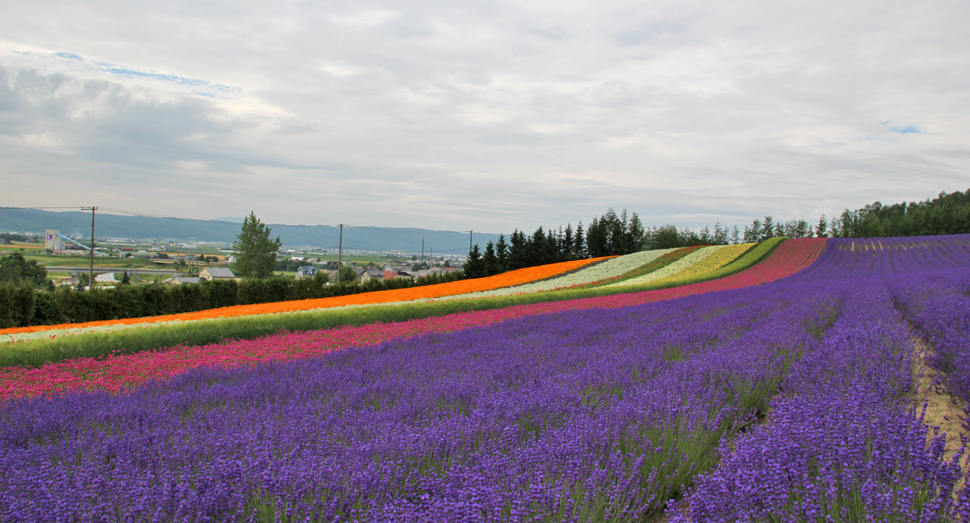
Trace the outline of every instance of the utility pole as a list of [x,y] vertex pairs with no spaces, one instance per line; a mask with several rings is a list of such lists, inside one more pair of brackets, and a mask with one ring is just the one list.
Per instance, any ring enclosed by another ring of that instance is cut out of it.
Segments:
[[340,271],[342,267],[342,236],[343,224],[340,224],[339,244],[338,251],[338,260],[337,279],[337,283],[340,284]]
[[470,253],[472,249],[473,235],[473,231],[471,230],[467,231],[470,233],[469,247],[469,251]]
[[95,212],[98,207],[91,206],[93,207],[86,208],[82,207],[82,210],[90,210],[92,213],[91,234],[90,251],[89,288],[93,290],[94,286],[93,267],[94,263],[95,233]]
[[422,242],[421,257],[422,261],[424,258],[425,244],[425,240],[426,239],[422,238]]

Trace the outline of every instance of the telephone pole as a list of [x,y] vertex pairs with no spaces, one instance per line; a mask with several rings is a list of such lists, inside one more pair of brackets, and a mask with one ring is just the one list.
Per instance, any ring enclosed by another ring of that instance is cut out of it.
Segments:
[[471,230],[467,231],[470,233],[469,247],[469,251],[470,253],[472,249],[473,235],[473,231]]
[[422,238],[422,242],[421,257],[422,261],[424,258],[425,244],[425,240],[426,239]]
[[82,207],[82,210],[90,210],[92,214],[91,231],[90,254],[89,284],[89,289],[93,289],[94,287],[93,267],[94,263],[95,233],[95,212],[97,208],[93,206],[91,207]]
[[339,224],[340,228],[339,240],[338,255],[337,283],[340,284],[340,272],[342,268],[342,236],[343,224]]

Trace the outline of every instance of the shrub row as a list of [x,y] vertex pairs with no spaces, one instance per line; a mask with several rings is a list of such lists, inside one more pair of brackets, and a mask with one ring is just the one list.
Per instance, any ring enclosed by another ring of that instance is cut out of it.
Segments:
[[28,285],[0,284],[0,328],[21,327],[144,317],[191,312],[230,306],[330,297],[374,291],[442,283],[463,278],[459,271],[448,274],[428,276],[413,280],[402,278],[383,281],[373,280],[360,284],[327,285],[325,277],[298,279],[281,278],[217,281],[204,281],[200,283],[165,286],[160,284],[144,285],[118,285],[112,288],[96,288],[86,291],[78,291],[65,287],[52,291],[34,290]]

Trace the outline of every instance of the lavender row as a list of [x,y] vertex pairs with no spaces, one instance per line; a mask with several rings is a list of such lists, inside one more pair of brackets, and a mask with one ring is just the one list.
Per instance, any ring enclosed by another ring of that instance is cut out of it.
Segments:
[[[920,285],[899,283],[894,290],[898,306],[906,312],[908,317],[931,349],[927,357],[929,365],[941,372],[943,384],[947,391],[966,402],[970,400],[970,295],[970,273],[961,271],[935,272]],[[966,415],[970,419],[970,407]]]
[[826,248],[816,261],[808,268],[787,278],[787,282],[825,281],[911,274],[934,271],[950,271],[970,268],[970,234],[964,235],[867,239],[831,238],[827,240]]
[[967,235],[940,238],[882,239],[880,244],[864,240],[834,240],[811,268],[775,284],[795,292],[806,284],[830,295],[830,327],[821,335],[819,347],[800,358],[781,385],[781,394],[771,402],[770,421],[731,445],[721,445],[722,462],[716,470],[700,476],[684,502],[671,504],[666,514],[671,522],[699,521],[970,521],[970,489],[956,486],[966,482],[966,447],[947,457],[944,434],[931,433],[913,396],[913,357],[917,353],[909,323],[914,320],[938,347],[937,366],[951,372],[953,390],[962,391],[960,367],[970,363],[966,356],[968,321],[966,293],[970,288],[970,256]]
[[[927,521],[958,517],[968,502],[946,503],[956,469],[942,458],[939,439],[927,448],[924,424],[901,401],[909,387],[912,347],[886,288],[905,289],[902,279],[875,277],[901,270],[922,271],[939,264],[959,265],[966,251],[958,241],[944,242],[933,248],[882,249],[894,255],[825,253],[819,263],[788,281],[623,309],[560,313],[450,334],[425,336],[301,361],[242,369],[200,369],[165,383],[151,383],[122,396],[92,393],[10,402],[0,410],[0,519],[7,521],[275,521],[635,521],[651,516],[701,476],[682,510],[701,512],[690,520],[758,520],[765,513],[782,520],[906,518],[915,515]],[[772,402],[770,420],[737,441],[733,452],[727,438],[751,426]],[[731,505],[726,491],[747,500],[744,506]]]
[[0,416],[0,519],[7,521],[134,520],[212,521],[281,520],[302,521],[521,521],[539,519],[554,521],[636,520],[658,511],[699,473],[716,464],[717,441],[755,419],[799,355],[818,343],[812,334],[825,328],[827,296],[777,294],[766,287],[625,309],[561,313],[445,335],[433,335],[335,354],[327,357],[244,369],[202,369],[163,383],[148,384],[122,396],[94,393],[10,402]]

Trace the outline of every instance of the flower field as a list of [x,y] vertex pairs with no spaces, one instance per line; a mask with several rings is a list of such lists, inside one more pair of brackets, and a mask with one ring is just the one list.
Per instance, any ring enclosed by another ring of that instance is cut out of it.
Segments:
[[965,489],[967,450],[953,449],[923,421],[913,373],[919,340],[933,347],[930,364],[940,372],[940,387],[966,400],[970,382],[966,337],[970,331],[970,236],[868,240],[787,240],[752,268],[721,278],[678,287],[517,306],[394,323],[275,335],[257,339],[0,371],[0,521],[644,521],[664,513],[669,521],[970,521],[970,489]]
[[658,270],[640,276],[608,285],[613,286],[630,286],[643,284],[665,279],[675,275],[704,260],[714,255],[718,252],[726,248],[728,246],[707,246],[696,250],[690,253],[679,260]]
[[712,272],[725,266],[732,262],[756,245],[754,243],[724,246],[703,259],[687,267],[676,273],[663,278],[654,280],[654,283],[661,283],[672,282],[694,278]]
[[188,313],[142,318],[136,318],[64,325],[45,325],[4,329],[0,330],[0,342],[22,341],[39,335],[31,333],[57,332],[63,335],[119,325],[146,325],[159,323],[292,312],[328,308],[390,303],[437,298],[458,294],[463,294],[512,286],[556,276],[609,258],[579,260],[526,268],[484,278],[461,280],[435,285],[388,290],[327,298],[235,306]]
[[643,251],[614,258],[568,274],[546,280],[493,290],[450,296],[443,299],[462,299],[509,295],[549,291],[585,285],[604,280],[620,277],[653,262],[659,258],[678,249],[658,249],[660,250]]
[[188,370],[208,366],[250,365],[263,362],[308,358],[339,349],[433,332],[447,332],[473,326],[481,326],[529,316],[571,310],[625,307],[719,290],[725,290],[761,284],[801,270],[816,257],[825,241],[811,240],[789,240],[781,245],[767,260],[744,272],[716,280],[666,289],[517,306],[391,323],[367,325],[264,337],[256,340],[239,340],[207,345],[133,354],[111,354],[104,358],[76,358],[35,368],[12,367],[0,368],[0,401],[7,398],[88,389],[101,389],[115,391],[155,379],[166,379]]

